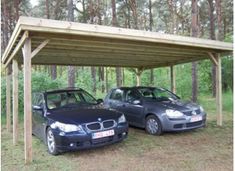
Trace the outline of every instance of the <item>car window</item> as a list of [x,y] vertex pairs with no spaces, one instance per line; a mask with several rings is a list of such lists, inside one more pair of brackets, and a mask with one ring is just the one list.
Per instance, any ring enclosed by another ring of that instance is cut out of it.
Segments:
[[110,97],[110,99],[120,101],[124,100],[123,99],[123,94],[124,94],[123,90],[119,89],[117,89],[113,91]]
[[85,91],[81,90],[80,91],[76,91],[62,92],[51,93],[47,94],[47,105],[48,109],[53,109],[63,107],[75,107],[82,104],[86,104],[93,105],[97,104],[97,102],[95,98]]
[[128,90],[126,93],[126,101],[130,103],[133,103],[133,101],[138,100],[140,100],[141,97],[139,93],[134,90]]
[[164,89],[158,88],[140,88],[142,89],[138,89],[138,90],[141,94],[143,97],[148,98],[157,99],[155,100],[162,101],[168,100],[172,99],[175,100],[178,98],[175,95],[168,91]]

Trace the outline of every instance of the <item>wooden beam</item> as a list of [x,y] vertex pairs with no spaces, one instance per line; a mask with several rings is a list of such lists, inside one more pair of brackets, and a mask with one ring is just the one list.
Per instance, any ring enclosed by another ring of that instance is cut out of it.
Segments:
[[19,19],[12,34],[8,44],[2,56],[2,61],[5,65],[5,61],[6,62],[10,52],[11,51],[13,46],[14,46],[14,44],[18,37],[21,31],[20,24],[20,19]]
[[10,56],[6,63],[5,64],[6,67],[12,60],[16,54],[23,45],[26,39],[26,37],[27,39],[29,35],[28,31],[25,31],[19,42],[17,44]]
[[221,59],[219,53],[216,59],[216,60],[218,64],[217,66],[216,64],[216,106],[217,120],[217,124],[218,126],[222,126],[222,119],[223,121],[222,114],[222,82],[221,65]]
[[171,83],[171,91],[174,93],[176,93],[176,87],[175,76],[175,72],[173,64],[172,66],[171,64],[170,69]]
[[43,48],[48,44],[50,40],[48,39],[44,41],[31,53],[31,58],[32,58]]
[[32,162],[32,118],[31,91],[31,38],[27,38],[24,45],[24,53],[23,51],[24,59],[24,67],[23,71],[24,77],[24,138],[25,156],[25,163],[27,164]]
[[13,145],[16,145],[18,140],[18,71],[19,73],[18,68],[18,64],[17,60],[13,59],[13,66],[12,64],[13,68]]
[[216,56],[214,56],[214,54],[210,52],[206,53],[209,55],[211,61],[217,66],[218,66],[218,62],[216,58]]
[[6,69],[6,126],[7,132],[10,132],[11,130],[11,69],[9,65]]

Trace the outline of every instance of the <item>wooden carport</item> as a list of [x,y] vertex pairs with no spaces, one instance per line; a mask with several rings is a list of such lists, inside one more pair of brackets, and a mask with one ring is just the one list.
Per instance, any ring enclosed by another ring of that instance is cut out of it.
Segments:
[[[25,162],[28,163],[32,161],[32,120],[31,91],[31,64],[50,65],[54,64],[59,65],[95,66],[130,67],[138,69],[136,73],[139,79],[142,70],[147,69],[169,66],[171,67],[171,77],[172,89],[174,89],[174,77],[173,66],[178,64],[196,61],[206,59],[210,59],[216,65],[217,79],[216,105],[217,109],[217,124],[222,126],[222,103],[221,64],[220,55],[231,53],[233,49],[232,43],[227,43],[197,38],[187,37],[144,31],[85,24],[26,17],[20,17],[7,47],[2,57],[2,63],[8,69],[9,64],[13,64],[13,144],[17,143],[18,111],[18,66],[23,63],[24,83],[24,131],[25,153]],[[7,124],[7,129],[10,130],[10,115],[11,111],[10,100],[10,80],[8,77],[7,82],[7,102],[6,106]]]

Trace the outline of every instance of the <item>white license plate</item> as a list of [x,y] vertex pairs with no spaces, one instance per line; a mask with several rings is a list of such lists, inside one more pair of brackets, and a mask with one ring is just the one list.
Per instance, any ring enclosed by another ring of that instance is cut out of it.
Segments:
[[92,134],[92,139],[96,139],[105,137],[112,136],[115,134],[114,131],[115,130],[106,130],[108,131],[97,132]]
[[201,121],[202,120],[202,116],[192,116],[190,122],[194,122]]

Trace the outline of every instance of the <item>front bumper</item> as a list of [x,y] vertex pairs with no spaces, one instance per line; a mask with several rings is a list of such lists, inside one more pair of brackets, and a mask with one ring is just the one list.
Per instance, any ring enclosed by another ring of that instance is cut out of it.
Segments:
[[190,130],[198,128],[205,127],[206,123],[206,115],[207,114],[203,113],[198,115],[202,116],[202,120],[194,122],[191,122],[191,117],[188,117],[183,120],[175,120],[169,119],[166,115],[162,116],[162,121],[161,119],[163,131],[181,131]]
[[128,124],[126,123],[124,124],[119,124],[117,127],[111,128],[114,129],[115,134],[112,136],[96,139],[92,139],[92,133],[78,134],[80,133],[67,133],[64,135],[60,135],[60,132],[55,130],[54,131],[54,135],[57,149],[60,151],[68,151],[73,150],[86,149],[104,146],[119,142],[128,137]]

